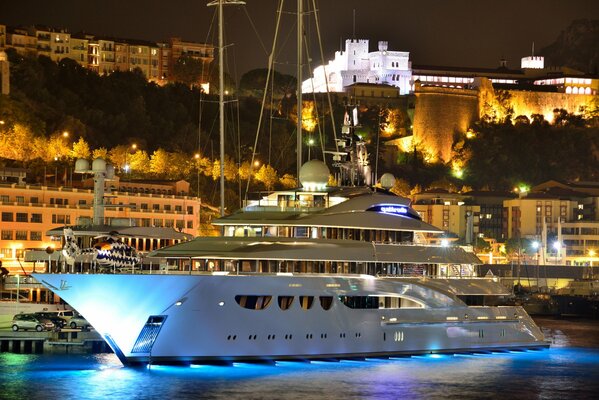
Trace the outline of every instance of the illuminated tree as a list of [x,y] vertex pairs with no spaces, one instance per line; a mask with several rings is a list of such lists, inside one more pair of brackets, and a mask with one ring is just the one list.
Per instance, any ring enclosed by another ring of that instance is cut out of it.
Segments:
[[105,160],[108,160],[108,151],[106,148],[102,147],[101,148],[95,149],[92,152],[92,158],[94,159],[101,158]]
[[143,150],[137,150],[136,152],[130,155],[129,162],[132,171],[134,171],[137,173],[149,173],[151,169],[150,158],[147,152]]
[[10,129],[0,133],[0,157],[21,161],[28,161],[35,158],[33,133],[31,131],[28,127],[20,124],[16,124]]
[[[226,181],[232,181],[236,179],[238,171],[238,169],[234,161],[228,157],[225,157],[224,172],[224,176]],[[220,179],[220,160],[214,160],[213,163],[212,173],[212,177],[215,181]]]
[[409,184],[406,180],[402,179],[397,179],[396,177],[394,185],[390,190],[391,192],[396,194],[399,196],[407,197],[410,195],[411,189],[410,185]]
[[108,159],[112,164],[116,166],[120,169],[123,169],[126,164],[127,164],[128,160],[129,146],[123,145],[119,145],[114,147],[108,151]]
[[59,159],[63,157],[71,155],[71,151],[70,147],[65,139],[62,134],[55,134],[48,139],[47,148],[47,155],[52,159]]
[[79,158],[83,158],[87,159],[90,157],[91,153],[89,145],[84,139],[80,137],[78,141],[73,143],[73,147],[71,151],[71,157],[77,159]]
[[163,149],[160,148],[154,151],[150,157],[150,172],[157,175],[165,175],[169,173],[170,158],[169,153]]
[[281,185],[285,188],[292,188],[296,187],[296,180],[294,176],[290,174],[284,174],[280,179],[280,181]]
[[256,172],[255,177],[256,180],[261,182],[265,185],[267,190],[271,190],[274,189],[274,185],[278,182],[277,171],[269,165],[265,165],[267,164],[261,166],[259,170]]
[[243,181],[247,181],[251,173],[252,168],[249,162],[245,161],[246,162],[242,162],[239,168],[239,178]]

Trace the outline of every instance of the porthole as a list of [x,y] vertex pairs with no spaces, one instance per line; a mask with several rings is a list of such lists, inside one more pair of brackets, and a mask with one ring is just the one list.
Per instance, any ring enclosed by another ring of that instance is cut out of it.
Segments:
[[307,310],[311,309],[313,304],[314,298],[313,296],[300,296],[299,298],[302,309]]
[[238,295],[234,297],[236,301],[241,307],[252,310],[261,310],[267,308],[272,300],[272,296],[262,295]]
[[319,298],[321,306],[323,310],[328,310],[332,307],[333,301],[333,297],[331,296],[320,296]]
[[283,310],[288,310],[291,306],[293,302],[294,297],[292,296],[278,296],[278,304],[280,309]]

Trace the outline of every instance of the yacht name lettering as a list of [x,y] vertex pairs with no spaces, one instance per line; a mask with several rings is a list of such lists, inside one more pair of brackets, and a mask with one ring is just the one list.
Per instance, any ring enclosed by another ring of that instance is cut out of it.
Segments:
[[385,206],[381,206],[380,208],[380,212],[392,214],[407,214],[407,210],[405,207]]

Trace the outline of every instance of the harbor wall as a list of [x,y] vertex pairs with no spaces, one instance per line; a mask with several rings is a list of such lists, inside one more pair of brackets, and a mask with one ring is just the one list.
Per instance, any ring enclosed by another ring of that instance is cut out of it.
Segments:
[[0,331],[0,352],[5,352],[25,354],[40,354],[44,353],[57,354],[84,354],[109,353],[113,351],[97,332],[93,331],[89,332],[76,330],[63,330],[59,332],[46,332],[24,331],[15,332],[11,331]]

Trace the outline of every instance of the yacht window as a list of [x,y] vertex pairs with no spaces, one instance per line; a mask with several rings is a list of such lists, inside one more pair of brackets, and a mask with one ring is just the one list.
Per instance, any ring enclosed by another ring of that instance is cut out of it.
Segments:
[[235,298],[236,302],[242,307],[247,309],[256,310],[261,310],[267,308],[272,300],[272,296],[260,295],[237,295]]
[[353,309],[378,309],[379,305],[379,300],[377,296],[339,296],[339,300],[346,306]]
[[313,296],[300,296],[299,298],[302,309],[307,310],[311,309],[312,307],[313,302],[314,298]]
[[294,297],[292,296],[279,296],[278,299],[278,304],[280,308],[280,309],[285,310],[289,309],[291,306],[293,302]]
[[328,310],[330,309],[332,305],[333,297],[331,296],[321,296],[319,297],[321,306],[324,310]]

